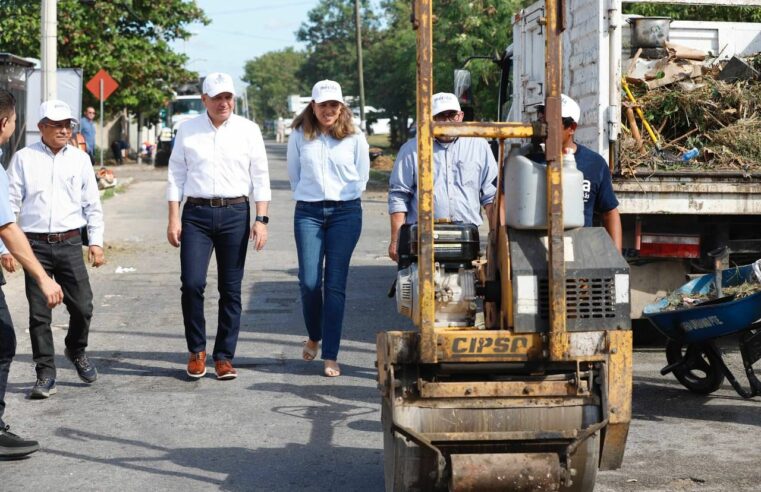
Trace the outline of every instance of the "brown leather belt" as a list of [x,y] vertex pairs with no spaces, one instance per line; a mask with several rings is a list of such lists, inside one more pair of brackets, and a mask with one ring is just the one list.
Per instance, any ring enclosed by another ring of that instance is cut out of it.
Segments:
[[213,207],[223,207],[236,204],[247,202],[249,201],[248,197],[244,196],[228,198],[210,198],[212,199],[205,198],[187,197],[187,202],[192,204],[201,205],[205,205]]
[[24,233],[28,239],[44,241],[50,244],[58,243],[77,236],[81,234],[81,231],[78,229],[73,229],[68,231],[56,233]]

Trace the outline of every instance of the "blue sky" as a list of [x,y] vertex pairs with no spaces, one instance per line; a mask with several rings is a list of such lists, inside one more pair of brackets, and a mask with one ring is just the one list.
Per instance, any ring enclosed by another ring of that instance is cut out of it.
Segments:
[[308,12],[318,4],[320,0],[282,0],[274,2],[270,0],[197,0],[198,4],[212,21],[208,26],[191,25],[189,30],[195,34],[189,40],[176,42],[174,46],[179,51],[184,52],[189,56],[188,68],[202,75],[215,71],[223,71],[231,74],[240,88],[245,85],[240,80],[245,62],[269,51],[279,50],[291,46],[302,50],[304,46],[297,42],[295,34],[302,22],[306,21]]

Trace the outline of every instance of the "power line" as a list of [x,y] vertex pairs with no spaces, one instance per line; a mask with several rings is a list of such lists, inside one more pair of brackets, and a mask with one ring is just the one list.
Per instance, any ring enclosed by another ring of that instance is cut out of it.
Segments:
[[316,3],[313,1],[302,1],[288,4],[272,5],[243,9],[215,12],[206,14],[209,16],[235,14],[251,12],[257,11],[278,9],[286,7],[298,6],[303,5],[310,5]]
[[266,40],[285,42],[291,42],[295,43],[296,41],[292,39],[287,39],[270,37],[253,35],[248,33],[237,31],[228,31],[217,29],[210,28],[206,27],[205,30],[224,34],[240,36],[257,39]]

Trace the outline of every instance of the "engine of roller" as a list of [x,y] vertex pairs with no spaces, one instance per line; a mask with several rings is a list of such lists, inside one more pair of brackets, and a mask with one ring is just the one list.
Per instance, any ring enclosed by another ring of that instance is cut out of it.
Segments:
[[[436,326],[472,326],[475,320],[476,310],[476,272],[473,262],[479,256],[479,240],[477,226],[472,224],[454,223],[434,225],[434,274],[433,279],[435,304]],[[417,256],[418,250],[417,225],[404,228],[400,235],[399,245],[400,269],[397,275],[396,301],[398,312],[414,320],[419,317],[419,294]]]

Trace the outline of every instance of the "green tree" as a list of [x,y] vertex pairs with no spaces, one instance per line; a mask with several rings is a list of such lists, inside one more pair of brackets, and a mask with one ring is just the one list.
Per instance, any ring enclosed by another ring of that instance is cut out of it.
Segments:
[[[453,91],[453,73],[455,68],[462,68],[466,60],[472,56],[500,57],[512,40],[512,16],[519,10],[521,2],[517,0],[440,0],[434,4],[434,13],[436,21],[434,25],[434,79],[436,91]],[[497,97],[500,74],[498,67],[490,60],[474,59],[465,67],[472,72],[472,87],[475,119],[494,120],[497,115]]]
[[[155,119],[164,101],[170,97],[170,89],[182,83],[194,80],[198,75],[183,68],[188,57],[172,50],[169,42],[190,37],[188,25],[192,23],[208,24],[209,20],[193,0],[163,0],[159,2],[144,0],[91,0],[87,2],[79,0],[58,0],[58,66],[83,69],[84,79],[88,80],[101,69],[107,70],[120,86],[106,103],[107,113],[114,114],[123,108]],[[40,2],[24,0],[5,0],[0,3],[0,43],[4,50],[25,57],[40,58]],[[94,105],[97,100],[87,91],[83,91],[85,104]]]
[[384,110],[390,119],[392,146],[398,147],[408,139],[408,120],[415,118],[416,106],[416,35],[410,24],[411,2],[401,1],[391,1],[383,4],[385,29],[380,33],[376,42],[365,53],[365,81],[368,100],[373,105]]
[[[434,50],[434,92],[452,92],[454,88],[454,68],[462,68],[468,58],[472,56],[496,57],[503,52],[511,40],[512,28],[512,16],[519,7],[519,0],[440,0],[434,4],[433,46]],[[407,119],[415,116],[416,84],[416,34],[410,22],[411,4],[404,0],[387,0],[381,5],[385,13],[384,24],[387,28],[378,36],[379,40],[370,49],[367,57],[370,62],[366,70],[369,99],[378,101],[376,105],[385,108],[392,120],[392,144],[399,145],[407,139]],[[472,73],[472,87],[476,119],[496,119],[497,97],[500,72],[497,66],[489,60],[475,59],[466,66]]]
[[248,83],[248,96],[259,120],[271,119],[288,115],[287,104],[287,96],[291,94],[306,94],[309,90],[309,84],[297,75],[306,60],[305,53],[297,51],[290,47],[283,50],[269,52],[246,62],[243,80]]
[[[359,95],[357,79],[357,67],[355,27],[354,0],[321,0],[319,4],[308,13],[308,19],[297,31],[297,39],[307,44],[307,58],[298,74],[309,86],[320,80],[329,79],[335,80],[341,84],[344,95]],[[367,0],[362,0],[361,16],[362,26],[363,50],[373,45],[377,38],[378,20]]]
[[[399,145],[407,139],[407,120],[415,117],[416,84],[416,34],[410,22],[411,4],[410,0],[383,0],[378,14],[363,3],[363,48],[365,56],[365,83],[368,104],[385,110],[392,122],[392,144]],[[513,15],[527,0],[438,0],[434,5],[434,91],[453,91],[453,72],[455,68],[461,68],[467,58],[475,55],[495,57],[502,53],[511,41]],[[333,78],[343,84],[345,94],[356,94],[356,65],[353,0],[321,0],[320,4],[309,13],[309,20],[303,24],[298,32],[298,38],[308,44],[307,59],[299,73],[302,79],[312,82],[324,78]],[[498,67],[488,60],[473,60],[467,67],[472,73],[475,119],[496,119],[497,96],[500,73]]]

